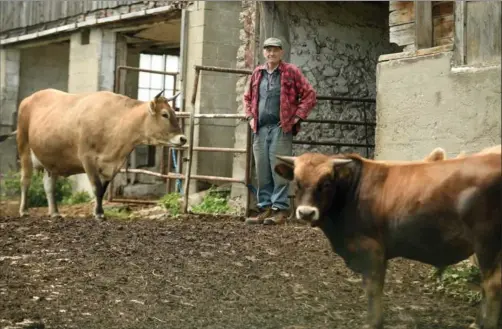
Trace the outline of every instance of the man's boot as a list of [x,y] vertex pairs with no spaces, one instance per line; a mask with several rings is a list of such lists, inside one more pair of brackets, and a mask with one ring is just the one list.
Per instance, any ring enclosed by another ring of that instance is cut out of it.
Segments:
[[245,223],[246,224],[263,224],[265,219],[271,216],[272,212],[272,209],[269,207],[267,207],[263,209],[263,211],[256,217],[252,217],[246,218]]

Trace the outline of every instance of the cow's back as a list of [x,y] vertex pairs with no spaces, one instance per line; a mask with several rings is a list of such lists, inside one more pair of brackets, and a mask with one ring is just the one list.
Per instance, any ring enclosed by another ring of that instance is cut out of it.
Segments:
[[[374,186],[365,186],[364,189],[375,195],[374,212],[386,228],[388,257],[392,258],[401,256],[438,266],[450,265],[466,258],[474,252],[472,242],[475,227],[489,231],[500,230],[500,206],[495,207],[494,202],[501,198],[499,185],[501,180],[501,158],[496,153],[477,156],[426,163],[401,166],[397,165],[389,169],[387,178],[381,189]],[[489,207],[494,209],[491,213],[487,212]],[[498,216],[494,216],[493,211],[498,212]]]
[[[117,100],[129,98],[105,91],[91,93],[73,94],[53,89],[46,89],[37,92],[24,99],[20,105],[18,119],[18,137],[18,144],[23,143],[31,149],[41,163],[48,169],[61,174],[72,174],[83,172],[81,161],[78,156],[82,143],[90,143],[97,145],[106,141],[102,132],[111,127],[117,126],[124,108],[116,105]],[[90,137],[95,136],[94,140]]]

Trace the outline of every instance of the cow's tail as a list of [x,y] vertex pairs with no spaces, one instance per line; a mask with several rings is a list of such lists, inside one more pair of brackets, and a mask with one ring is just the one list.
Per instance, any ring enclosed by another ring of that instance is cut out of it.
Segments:
[[2,135],[0,135],[0,143],[10,138],[11,137],[15,136],[17,135],[17,131],[18,130],[14,131],[8,134]]

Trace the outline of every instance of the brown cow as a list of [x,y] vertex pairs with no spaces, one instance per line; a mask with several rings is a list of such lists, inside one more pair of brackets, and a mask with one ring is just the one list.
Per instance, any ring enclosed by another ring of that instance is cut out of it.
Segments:
[[495,154],[428,162],[422,161],[406,163],[385,163],[369,160],[355,154],[330,156],[308,152],[298,157],[278,157],[281,161],[275,167],[276,173],[289,180],[295,180],[297,205],[296,217],[320,228],[328,238],[334,251],[344,259],[348,267],[362,275],[369,302],[368,309],[368,321],[370,329],[383,328],[382,299],[384,280],[388,260],[399,257],[415,260],[438,267],[443,267],[457,263],[475,253],[478,257],[482,279],[483,300],[477,322],[483,329],[496,329],[502,304],[502,236],[501,200],[502,194],[501,157]]
[[[438,161],[446,159],[446,153],[443,149],[438,147],[431,152],[425,159],[427,161]],[[473,156],[477,155],[481,155],[490,153],[501,154],[502,152],[502,144],[484,148],[479,152],[472,154]],[[469,261],[470,261],[472,265],[479,267],[479,263],[475,254],[474,254],[469,257]],[[468,156],[465,151],[461,151],[455,158],[462,158]],[[440,273],[445,269],[440,269]]]
[[[50,215],[55,217],[59,215],[54,193],[56,177],[86,173],[93,187],[96,199],[94,214],[97,220],[104,218],[102,203],[103,196],[109,183],[120,169],[131,151],[139,144],[181,146],[187,141],[178,124],[175,112],[168,103],[180,94],[167,98],[162,97],[160,92],[152,101],[139,101],[126,96],[106,91],[77,94],[72,94],[53,89],[46,89],[34,93],[22,101],[19,107],[17,130],[11,134],[16,136],[21,166],[21,191],[20,216],[26,216],[28,211],[27,196],[33,169],[44,169],[44,187],[48,201]],[[9,136],[0,136],[1,141]]]

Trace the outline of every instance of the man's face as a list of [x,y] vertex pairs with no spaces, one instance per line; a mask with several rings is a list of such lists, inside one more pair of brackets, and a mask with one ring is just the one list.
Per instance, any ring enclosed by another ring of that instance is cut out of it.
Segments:
[[267,63],[272,64],[278,64],[282,58],[284,50],[279,47],[273,46],[269,46],[264,48],[263,53],[264,56],[267,61]]

